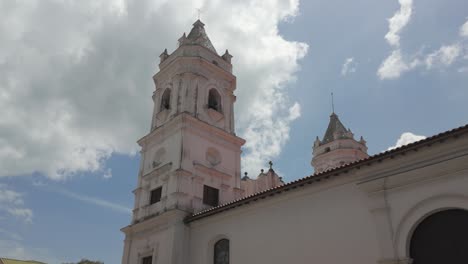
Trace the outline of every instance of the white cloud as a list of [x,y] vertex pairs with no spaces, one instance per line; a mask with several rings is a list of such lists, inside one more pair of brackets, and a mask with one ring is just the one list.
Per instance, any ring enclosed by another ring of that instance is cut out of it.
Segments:
[[109,168],[107,168],[107,169],[103,175],[104,180],[105,179],[108,179],[112,178],[112,170]]
[[388,150],[394,149],[420,140],[427,138],[425,136],[419,135],[414,134],[410,132],[404,132],[406,133],[402,133],[401,135],[394,146],[389,147]]
[[23,194],[15,191],[10,188],[6,185],[0,183],[0,216],[7,215],[15,217],[21,219],[28,223],[32,223],[33,213],[31,209],[25,207],[24,203]]
[[[244,158],[243,170],[250,172],[256,172],[266,167],[268,161],[280,154],[282,147],[289,138],[290,122],[300,117],[300,106],[297,102],[292,105],[285,114],[278,111],[271,113],[269,109],[259,109],[255,122],[251,122],[245,133],[245,137],[249,139],[245,144],[245,148],[249,150],[248,154]],[[280,101],[278,96],[274,101]],[[270,97],[273,101],[274,95]],[[271,109],[271,106],[266,106]],[[274,116],[277,114],[281,116]]]
[[16,233],[0,228],[0,234],[2,234],[7,237],[13,240],[19,241],[23,240],[22,236]]
[[[400,31],[406,26],[410,20],[412,11],[412,0],[400,0],[400,10],[396,12],[394,16],[389,19],[389,32],[384,36],[393,49],[390,55],[382,62],[377,71],[377,75],[381,80],[390,79],[397,79],[404,73],[424,65],[427,70],[438,68],[442,69],[453,64],[458,58],[465,57],[468,55],[467,53],[468,47],[464,41],[457,41],[448,45],[443,45],[438,49],[426,55],[422,54],[417,54],[410,56],[403,57],[400,47]],[[468,31],[468,21],[460,27],[460,36],[465,37],[465,31]],[[459,68],[459,70],[464,68],[463,67]]]
[[389,30],[385,36],[385,38],[387,41],[394,49],[390,55],[382,62],[377,72],[378,77],[383,80],[384,79],[394,79],[399,78],[402,73],[409,70],[417,65],[418,61],[416,60],[410,63],[406,63],[403,59],[401,54],[400,45],[400,33],[405,26],[409,23],[412,13],[412,7],[413,3],[412,0],[399,0],[400,8],[389,20],[388,18],[389,26]]
[[468,37],[468,21],[467,21],[460,27],[460,31],[459,32],[461,33],[459,33],[461,37]]
[[395,47],[399,47],[400,43],[400,34],[402,30],[409,22],[412,14],[413,2],[412,0],[399,0],[400,8],[389,20],[388,18],[389,26],[389,30],[385,37],[385,38],[390,45]]
[[50,190],[57,193],[76,200],[97,206],[107,209],[113,210],[113,211],[126,214],[130,214],[132,213],[132,209],[128,207],[118,204],[104,200],[99,198],[75,193],[64,189],[54,188],[47,188]]
[[233,63],[238,82],[236,110],[238,131],[249,143],[245,148],[244,167],[260,163],[277,156],[288,137],[290,123],[289,110],[293,102],[288,101],[287,88],[299,69],[298,61],[305,56],[308,46],[303,43],[285,40],[278,32],[278,24],[295,16],[298,11],[298,0],[252,1],[230,1],[186,0],[164,1],[139,0],[115,1],[96,0],[66,1],[42,0],[38,1],[18,1],[3,3],[0,10],[0,104],[3,110],[0,119],[0,176],[24,175],[39,172],[53,179],[61,179],[85,171],[106,173],[105,162],[113,153],[133,154],[139,151],[135,141],[148,132],[152,107],[151,93],[154,88],[151,77],[155,73],[158,55],[166,48],[170,51],[175,49],[175,43],[182,33],[189,31],[195,17],[195,8],[202,8],[207,31],[218,52],[227,48],[234,56]]
[[425,62],[427,69],[429,69],[433,67],[439,65],[446,66],[450,65],[460,56],[462,52],[462,48],[460,44],[456,43],[457,44],[447,45],[441,46],[440,49],[433,52],[426,57]]
[[380,79],[394,79],[399,78],[401,74],[414,68],[420,64],[419,60],[416,59],[409,63],[405,62],[405,61],[402,57],[400,49],[392,51],[391,55],[386,58],[382,63],[379,68],[377,74]]
[[341,73],[342,76],[346,76],[349,73],[354,73],[356,70],[356,64],[353,57],[351,57],[346,59],[342,66]]

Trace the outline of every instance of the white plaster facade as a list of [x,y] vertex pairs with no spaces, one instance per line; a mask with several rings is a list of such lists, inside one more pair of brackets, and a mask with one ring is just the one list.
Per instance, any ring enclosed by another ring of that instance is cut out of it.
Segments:
[[[260,174],[257,180],[245,178],[241,181],[240,156],[244,140],[235,135],[233,113],[235,81],[229,56],[220,57],[206,44],[207,37],[193,38],[194,34],[181,38],[181,46],[170,55],[165,51],[161,56],[160,72],[154,76],[156,87],[153,97],[155,104],[151,132],[139,141],[142,156],[135,197],[135,206],[132,223],[122,229],[125,235],[122,264],[141,264],[144,257],[151,257],[153,264],[214,264],[214,244],[221,239],[229,239],[229,263],[317,263],[326,264],[349,263],[372,264],[410,264],[409,243],[413,230],[424,219],[435,212],[451,208],[468,209],[468,125],[413,144],[332,169],[286,184],[271,170]],[[212,207],[203,203],[203,185],[219,189],[219,206]],[[217,89],[222,98],[221,109],[216,111],[208,107],[208,93],[211,88]],[[150,191],[162,186],[161,200],[150,205]],[[171,91],[170,108],[160,107],[166,87]],[[204,25],[197,22],[193,25],[201,33]]]

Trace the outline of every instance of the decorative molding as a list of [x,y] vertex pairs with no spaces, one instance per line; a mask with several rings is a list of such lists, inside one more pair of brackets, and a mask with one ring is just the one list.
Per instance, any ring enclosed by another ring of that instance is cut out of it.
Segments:
[[207,108],[207,112],[209,117],[210,117],[212,121],[216,123],[217,122],[222,121],[220,120],[224,119],[224,115],[221,113],[213,109],[209,108]]
[[214,168],[210,168],[198,162],[194,161],[193,164],[195,169],[196,169],[204,173],[206,173],[212,176],[219,177],[224,180],[228,180],[232,178],[233,176],[226,173],[218,170]]
[[161,180],[165,181],[169,175],[166,173],[169,172],[171,170],[172,166],[172,162],[169,162],[153,170],[142,176],[142,179],[145,180],[150,180],[155,177],[161,176]]

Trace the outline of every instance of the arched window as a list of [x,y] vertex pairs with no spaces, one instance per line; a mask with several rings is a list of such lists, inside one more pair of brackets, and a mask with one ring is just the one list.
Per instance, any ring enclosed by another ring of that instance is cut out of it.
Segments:
[[221,112],[221,97],[217,90],[213,88],[209,90],[208,104],[208,108]]
[[229,240],[227,239],[221,239],[216,242],[214,246],[214,264],[229,264]]
[[170,109],[170,103],[171,91],[168,87],[164,92],[161,98],[161,99],[160,111],[167,110],[165,109]]

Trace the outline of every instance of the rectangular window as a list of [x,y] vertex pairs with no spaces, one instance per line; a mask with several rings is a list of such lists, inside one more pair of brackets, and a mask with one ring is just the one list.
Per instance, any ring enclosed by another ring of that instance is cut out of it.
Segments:
[[142,262],[140,263],[145,264],[152,264],[152,256],[148,256],[143,258],[142,257]]
[[162,187],[159,187],[151,191],[150,196],[150,204],[154,204],[160,201],[161,199]]
[[205,204],[212,206],[218,206],[219,200],[219,190],[215,188],[208,186],[204,185],[203,202]]

